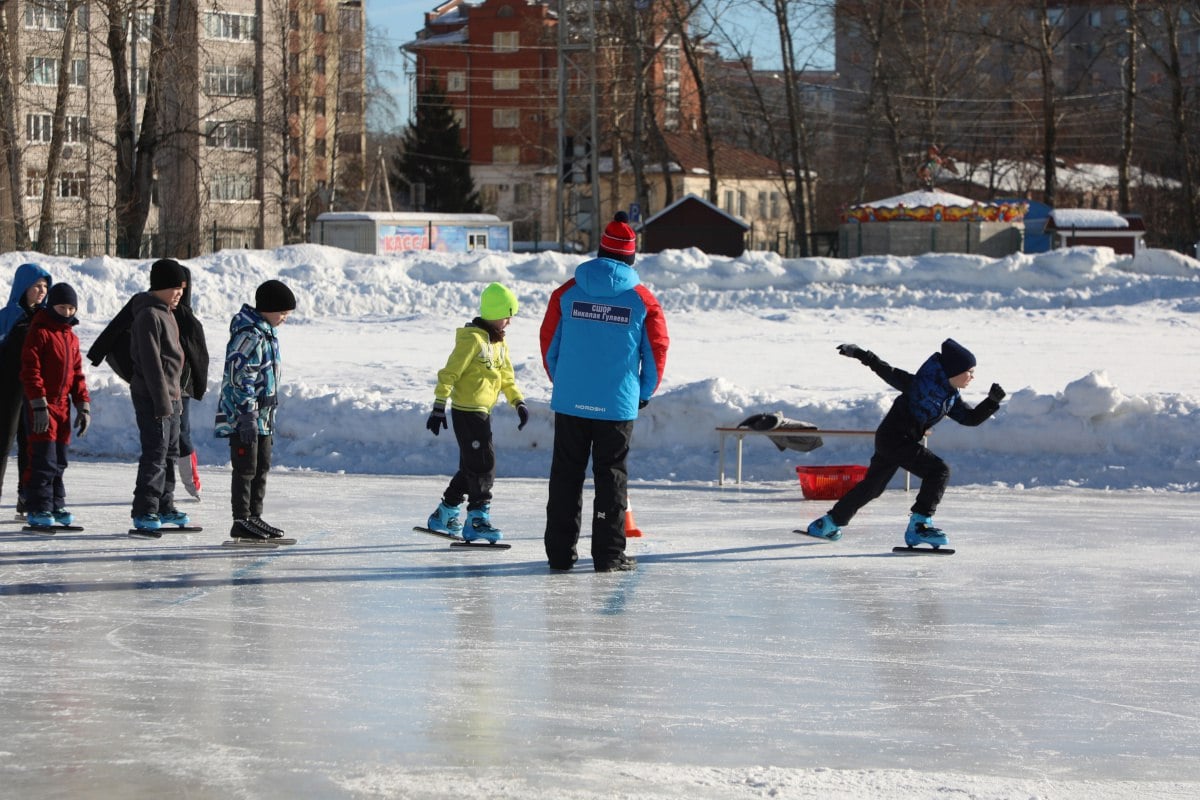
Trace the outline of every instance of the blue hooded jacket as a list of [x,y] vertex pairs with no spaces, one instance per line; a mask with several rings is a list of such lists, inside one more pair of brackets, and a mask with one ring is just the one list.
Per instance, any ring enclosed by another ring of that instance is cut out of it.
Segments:
[[[23,304],[24,295],[31,286],[38,280],[44,278],[47,282],[47,290],[53,285],[53,280],[49,272],[37,264],[31,263],[24,263],[17,268],[13,281],[8,302],[4,308],[0,310],[0,344],[6,338],[16,324],[26,316],[26,310]],[[40,306],[46,305],[44,299]]]

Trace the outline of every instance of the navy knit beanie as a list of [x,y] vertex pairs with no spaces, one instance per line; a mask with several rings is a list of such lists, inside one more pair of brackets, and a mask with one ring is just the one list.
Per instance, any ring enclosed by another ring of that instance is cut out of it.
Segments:
[[971,352],[951,338],[947,338],[941,345],[941,362],[947,378],[953,377],[969,370],[976,366],[976,358]]
[[183,286],[186,281],[186,273],[184,267],[173,259],[159,259],[152,265],[150,273],[150,291],[179,288]]
[[78,300],[76,291],[67,283],[60,282],[54,284],[49,291],[46,300],[46,306],[51,308],[54,306],[64,304],[78,307]]

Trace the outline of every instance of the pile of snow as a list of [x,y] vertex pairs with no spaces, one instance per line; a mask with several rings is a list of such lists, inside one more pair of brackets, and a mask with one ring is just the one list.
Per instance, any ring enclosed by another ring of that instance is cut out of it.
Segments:
[[[952,464],[954,482],[1198,489],[1200,480],[1194,442],[1200,410],[1200,379],[1191,368],[1200,307],[1200,262],[1168,251],[1143,250],[1131,258],[1104,248],[1075,248],[996,260],[967,254],[890,257],[786,259],[760,251],[732,259],[686,250],[639,257],[637,268],[667,312],[672,341],[665,382],[637,425],[630,477],[643,480],[715,480],[718,426],[734,424],[753,413],[773,410],[829,428],[874,429],[895,393],[861,366],[835,355],[837,342],[855,340],[910,372],[950,334],[979,356],[978,382],[964,396],[977,403],[995,380],[1010,394],[998,416],[974,430],[946,422],[936,428],[933,447]],[[453,344],[453,330],[474,315],[482,286],[500,280],[515,290],[523,306],[508,333],[519,379],[535,417],[520,435],[510,408],[498,407],[495,424],[501,476],[537,477],[547,474],[552,436],[549,383],[541,366],[536,334],[548,297],[584,257],[558,253],[413,253],[374,257],[313,244],[262,251],[225,251],[185,262],[194,274],[194,308],[205,324],[213,360],[209,396],[193,408],[193,428],[203,462],[226,464],[225,446],[210,435],[228,321],[266,278],[284,279],[300,298],[297,312],[282,330],[284,385],[275,463],[284,468],[398,474],[446,474],[454,463],[453,437],[432,438],[424,427],[436,374]],[[77,288],[84,350],[131,294],[146,288],[149,262],[102,257],[78,261],[27,253],[0,254],[0,275],[31,259]],[[107,367],[87,368],[96,419],[88,436],[74,445],[76,457],[133,460],[138,452],[127,388]],[[763,440],[746,440],[744,468],[748,477],[783,481],[796,463],[866,462],[868,442],[831,445],[810,455],[780,454]]]

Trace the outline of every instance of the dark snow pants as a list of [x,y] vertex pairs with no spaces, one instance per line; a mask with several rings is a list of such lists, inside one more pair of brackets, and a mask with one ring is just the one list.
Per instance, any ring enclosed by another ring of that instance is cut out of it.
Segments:
[[634,421],[615,421],[597,420],[556,413],[553,452],[549,483],[549,494],[544,544],[550,567],[569,568],[577,561],[577,545],[581,530],[582,494],[589,457],[592,463],[595,491],[591,529],[591,553],[596,569],[609,568],[621,561],[626,546],[625,521],[628,476],[626,462],[632,439]]
[[903,435],[891,435],[882,425],[876,435],[874,452],[863,480],[857,484],[832,507],[828,514],[838,526],[846,526],[859,510],[882,493],[898,469],[903,468],[922,480],[916,500],[911,508],[911,512],[932,517],[941,501],[948,483],[950,472],[948,465],[920,442]]
[[458,468],[443,494],[443,500],[447,505],[457,507],[466,497],[468,510],[476,510],[490,505],[495,478],[496,462],[490,415],[483,412],[473,412],[451,409],[452,426],[460,451]]
[[139,433],[141,449],[131,514],[135,518],[152,514],[165,513],[174,510],[175,464],[178,457],[180,405],[177,401],[173,404],[172,415],[168,417],[156,417],[153,399],[138,393],[131,393]]
[[267,477],[271,464],[273,441],[273,435],[258,435],[254,444],[244,445],[236,431],[229,437],[232,467],[231,504],[233,519],[237,520],[262,516],[266,489]]

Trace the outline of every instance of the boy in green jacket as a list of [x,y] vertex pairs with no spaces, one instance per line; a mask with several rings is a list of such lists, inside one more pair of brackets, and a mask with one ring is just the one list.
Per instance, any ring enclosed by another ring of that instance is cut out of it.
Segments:
[[[490,505],[495,477],[495,454],[491,426],[491,411],[502,392],[519,416],[518,430],[522,430],[528,422],[528,410],[517,386],[505,334],[510,318],[517,313],[518,303],[512,291],[498,283],[492,283],[482,291],[479,316],[456,332],[455,346],[444,368],[438,372],[434,406],[425,426],[435,435],[447,428],[446,403],[450,401],[454,432],[460,451],[459,466],[444,492],[442,501],[428,520],[428,530],[460,537],[465,541],[485,540],[493,544],[502,538],[502,532],[490,522]],[[468,503],[466,524],[460,521],[459,508],[465,496]]]

